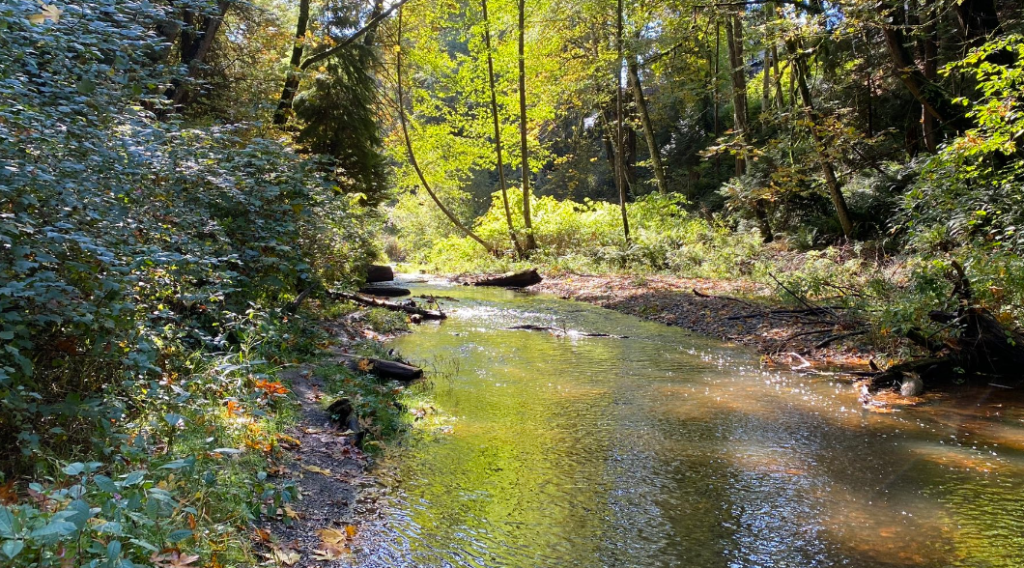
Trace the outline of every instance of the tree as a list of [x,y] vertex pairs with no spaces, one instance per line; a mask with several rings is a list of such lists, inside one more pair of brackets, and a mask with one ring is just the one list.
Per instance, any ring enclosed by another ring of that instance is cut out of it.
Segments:
[[410,161],[424,189],[436,205],[452,223],[466,236],[477,242],[489,252],[494,253],[494,249],[472,231],[449,209],[443,204],[426,179],[416,159],[408,129],[404,107],[401,54],[402,16],[401,7],[399,7],[398,37],[396,53],[397,101],[400,126]]
[[523,213],[526,236],[525,250],[528,252],[538,248],[533,231],[530,209],[530,181],[531,173],[529,165],[528,130],[527,102],[526,97],[525,44],[525,6],[526,0],[518,0],[518,56],[519,66],[518,83],[520,118],[520,138],[522,179]]
[[624,114],[622,94],[623,37],[623,0],[618,0],[616,13],[617,19],[615,44],[616,42],[616,60],[613,68],[616,80],[616,145],[615,166],[624,237],[627,243],[630,241],[630,234],[626,204],[627,196],[626,180],[624,156],[625,152],[625,142],[623,126]]
[[504,167],[501,137],[501,130],[495,83],[493,57],[491,45],[490,23],[487,10],[487,0],[481,0],[483,27],[484,47],[487,54],[487,67],[491,112],[493,121],[496,164],[499,180],[499,186],[510,238],[517,255],[521,257],[524,251],[519,241],[514,228],[508,198]]

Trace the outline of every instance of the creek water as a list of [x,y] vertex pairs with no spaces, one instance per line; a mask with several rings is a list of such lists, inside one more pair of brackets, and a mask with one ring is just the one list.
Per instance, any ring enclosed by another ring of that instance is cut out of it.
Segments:
[[[442,323],[422,325],[392,343],[406,358],[437,370],[428,389],[434,410],[388,467],[394,482],[378,511],[379,520],[362,527],[351,563],[364,567],[660,567],[1024,567],[1024,399],[987,386],[886,415],[865,411],[848,381],[761,370],[754,352],[604,309],[545,296],[475,288],[414,286],[414,293],[442,294],[459,300],[442,303],[450,318]],[[554,326],[569,334],[507,329],[522,324]],[[580,336],[574,332],[617,334],[626,338]]]

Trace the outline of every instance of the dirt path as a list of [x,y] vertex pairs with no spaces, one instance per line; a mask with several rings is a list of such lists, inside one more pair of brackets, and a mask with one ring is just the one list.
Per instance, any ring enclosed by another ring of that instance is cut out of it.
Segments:
[[360,524],[372,515],[379,492],[376,477],[370,474],[371,460],[357,445],[351,431],[333,421],[326,408],[335,399],[318,371],[328,365],[339,364],[358,339],[381,341],[391,337],[374,332],[357,312],[339,320],[322,324],[334,339],[323,359],[314,364],[298,366],[281,373],[280,377],[290,385],[299,415],[297,421],[285,434],[287,452],[280,464],[272,468],[273,480],[280,489],[290,482],[296,485],[300,499],[287,505],[279,519],[259,524],[254,536],[262,556],[277,566],[301,568],[349,566],[351,559],[351,547],[356,539]]
[[554,294],[563,298],[586,302],[668,325],[677,326],[705,335],[757,348],[766,358],[766,362],[794,366],[849,367],[867,367],[869,359],[875,355],[866,334],[848,335],[866,330],[866,326],[837,312],[839,317],[823,316],[807,313],[772,313],[781,310],[807,310],[802,306],[782,305],[767,286],[754,282],[679,278],[660,276],[642,277],[613,275],[605,276],[573,276],[549,277],[529,290]]

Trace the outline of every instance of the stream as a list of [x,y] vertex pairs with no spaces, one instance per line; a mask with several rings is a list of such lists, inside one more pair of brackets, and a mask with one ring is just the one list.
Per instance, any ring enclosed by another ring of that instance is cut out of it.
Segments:
[[[438,294],[458,299],[440,303],[450,317],[445,322],[421,325],[392,344],[405,358],[435,372],[426,388],[433,403],[408,445],[386,464],[390,486],[372,521],[363,525],[351,563],[361,567],[834,567],[1024,567],[1024,399],[1016,393],[985,386],[886,415],[863,410],[849,381],[760,369],[756,352],[585,304],[502,290],[413,284],[414,294]],[[522,324],[553,326],[568,334],[507,329]],[[573,331],[629,336],[624,338],[578,336]]]

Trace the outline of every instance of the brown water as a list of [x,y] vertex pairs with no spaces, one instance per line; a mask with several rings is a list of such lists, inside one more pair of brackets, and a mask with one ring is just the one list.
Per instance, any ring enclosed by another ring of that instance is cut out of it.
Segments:
[[[1024,567],[1024,401],[1003,404],[1007,391],[976,389],[962,397],[883,415],[862,411],[853,388],[845,382],[760,370],[753,352],[580,303],[502,291],[454,287],[417,289],[459,298],[445,306],[451,317],[443,323],[424,325],[393,343],[409,359],[458,373],[436,377],[431,395],[440,415],[452,417],[439,425],[430,421],[391,465],[396,479],[379,521],[362,528],[354,566],[595,567]],[[510,326],[528,323],[623,335],[630,338],[557,337],[545,332],[507,330]]]

